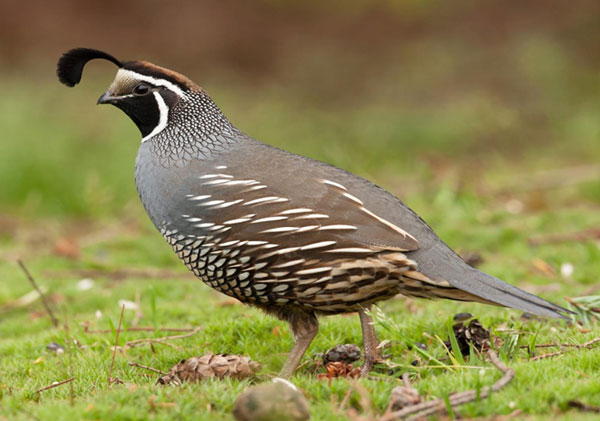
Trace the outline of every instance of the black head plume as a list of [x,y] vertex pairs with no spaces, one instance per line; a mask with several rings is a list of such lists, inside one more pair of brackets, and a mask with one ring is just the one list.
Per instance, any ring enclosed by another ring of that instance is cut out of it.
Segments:
[[72,87],[79,83],[81,79],[84,66],[89,61],[95,59],[104,59],[110,61],[120,67],[124,66],[118,59],[104,52],[98,50],[86,48],[75,48],[64,53],[60,58],[57,65],[57,74],[60,82],[70,87]]

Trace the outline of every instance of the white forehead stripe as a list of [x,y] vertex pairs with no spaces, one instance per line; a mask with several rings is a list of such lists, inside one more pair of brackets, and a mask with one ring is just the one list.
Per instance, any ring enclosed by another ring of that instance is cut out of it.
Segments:
[[170,90],[179,96],[183,98],[187,98],[187,96],[183,90],[175,84],[169,81],[164,79],[156,78],[138,73],[131,70],[123,69],[119,69],[117,73],[117,78],[123,77],[124,78],[130,78],[149,83],[156,86],[161,86],[166,88]]
[[159,112],[159,121],[156,127],[147,136],[143,137],[141,141],[142,143],[151,138],[162,131],[167,126],[168,120],[168,116],[169,110],[164,100],[161,95],[157,92],[152,92],[156,100]]

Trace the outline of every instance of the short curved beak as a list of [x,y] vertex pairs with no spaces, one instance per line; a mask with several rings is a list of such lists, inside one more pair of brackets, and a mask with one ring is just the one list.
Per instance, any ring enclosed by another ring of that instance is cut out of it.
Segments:
[[111,104],[115,102],[116,97],[112,96],[109,91],[104,92],[99,98],[97,102],[97,104]]

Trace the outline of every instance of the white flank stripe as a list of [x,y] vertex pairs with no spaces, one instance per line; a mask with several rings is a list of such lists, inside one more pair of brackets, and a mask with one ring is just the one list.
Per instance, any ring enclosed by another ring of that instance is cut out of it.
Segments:
[[336,244],[336,241],[323,241],[303,246],[302,245],[301,250],[308,250],[325,247],[331,246]]
[[283,249],[277,251],[277,254],[285,254],[294,252],[299,250],[299,247],[292,247]]
[[253,191],[259,190],[267,188],[267,186],[265,185],[258,185],[253,187],[252,187],[243,191],[242,193]]
[[301,270],[294,273],[297,275],[308,275],[315,274],[332,270],[332,267],[320,267],[318,268],[309,269]]
[[199,224],[196,224],[195,227],[200,228],[207,228],[211,227],[215,225],[214,223],[203,223]]
[[289,218],[285,216],[275,216],[273,217],[267,217],[258,219],[253,221],[252,224],[259,223],[270,222],[275,221],[286,220]]
[[291,209],[280,212],[279,215],[289,215],[301,213],[313,212],[313,210],[308,208],[297,208],[295,209]]
[[225,227],[223,226],[225,225],[216,225],[208,229],[211,231],[214,231],[219,230]]
[[369,249],[356,247],[357,248],[343,248],[328,250],[324,252],[328,253],[373,253],[373,250]]
[[378,216],[364,207],[361,207],[361,210],[377,220],[391,228],[395,231],[401,234],[406,237],[408,237],[416,241],[417,241],[413,236],[408,233],[392,223]]
[[164,130],[168,123],[169,108],[167,106],[164,100],[161,95],[157,92],[153,92],[153,94],[157,103],[158,108],[159,112],[159,121],[155,128],[147,136],[143,137],[141,141],[142,143]]
[[321,226],[315,225],[312,225],[308,226],[304,226],[300,228],[299,228],[297,232],[300,233],[314,230],[319,228]]
[[229,207],[240,203],[243,202],[243,199],[239,199],[234,201],[229,202],[225,202],[221,204],[215,206],[211,209],[221,209]]
[[211,197],[211,195],[201,195],[197,196],[191,196],[189,199],[189,200],[194,201],[203,200]]
[[254,241],[250,240],[252,241],[247,241],[247,245],[250,246],[256,246],[268,244],[268,242],[264,241]]
[[277,228],[273,228],[261,231],[260,233],[276,233],[287,232],[296,231],[300,228],[296,227],[275,227]]
[[246,218],[240,218],[238,219],[229,220],[224,222],[223,223],[223,224],[228,225],[233,225],[242,223],[250,221],[250,219]]
[[208,202],[197,204],[200,206],[211,206],[220,204],[225,203],[223,200],[213,200]]
[[233,176],[225,174],[220,173],[218,174],[208,174],[200,176],[199,179],[203,179],[220,178],[225,178],[229,179],[233,178]]
[[288,199],[272,196],[268,196],[270,197],[264,197],[252,200],[245,203],[244,206],[246,206],[267,202],[274,202],[274,203],[283,201],[286,202],[290,200]]
[[249,185],[254,185],[259,183],[258,181],[252,180],[231,180],[224,184],[225,186],[229,186],[244,185],[242,186]]
[[354,196],[348,193],[343,193],[343,196],[362,206],[363,206],[364,203],[361,200]]
[[280,269],[301,264],[305,262],[305,259],[298,259],[296,260],[295,260],[283,263],[279,265],[272,266],[272,268],[276,269]]
[[219,246],[224,247],[228,247],[236,244],[240,242],[239,240],[232,240],[234,241],[229,241],[224,243],[220,243]]
[[330,180],[322,179],[321,182],[325,184],[339,188],[345,191],[347,191],[347,188],[340,184],[336,182]]
[[217,179],[215,180],[211,180],[201,184],[206,186],[210,185],[214,185],[223,184],[229,182],[229,180],[227,179]]
[[187,221],[194,223],[196,222],[200,222],[201,220],[201,218],[191,217],[192,218],[187,218]]
[[335,225],[331,225],[321,226],[318,230],[322,231],[331,230],[355,230],[358,228],[357,227],[349,225],[339,224]]
[[310,214],[308,215],[303,215],[293,218],[294,220],[303,219],[325,219],[329,218],[329,216],[324,214]]
[[225,169],[228,167],[224,165],[220,165],[222,166],[217,166],[214,168],[219,169]]

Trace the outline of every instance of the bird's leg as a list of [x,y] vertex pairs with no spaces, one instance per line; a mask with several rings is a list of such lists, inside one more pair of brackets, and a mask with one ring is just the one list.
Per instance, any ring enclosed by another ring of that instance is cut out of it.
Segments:
[[295,344],[278,376],[282,378],[287,378],[291,377],[310,344],[318,331],[318,321],[315,315],[306,315],[309,317],[303,317],[300,319],[294,319],[290,321],[290,327],[294,337]]
[[373,367],[373,365],[381,360],[381,354],[378,348],[379,343],[376,337],[372,319],[363,309],[358,312],[360,319],[363,336],[364,352],[364,363],[361,372],[361,376],[366,377]]

